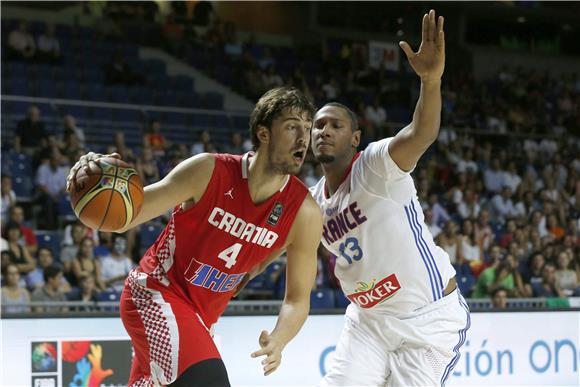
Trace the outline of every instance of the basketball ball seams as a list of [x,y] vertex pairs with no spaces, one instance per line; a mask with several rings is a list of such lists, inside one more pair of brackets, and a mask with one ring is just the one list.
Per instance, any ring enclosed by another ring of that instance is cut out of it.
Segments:
[[74,185],[71,194],[71,203],[78,218],[86,225],[96,230],[103,230],[114,231],[127,227],[140,211],[144,194],[141,180],[136,170],[125,163],[115,159],[102,159],[97,162],[97,166],[86,172],[76,176],[82,178],[79,185]]
[[[119,168],[115,165],[115,174],[113,180],[112,187],[109,198],[108,203],[106,207],[100,224],[97,230],[101,229],[107,217],[110,206],[112,201],[113,195],[116,190],[115,190],[118,172]],[[104,168],[103,171],[104,173]]]

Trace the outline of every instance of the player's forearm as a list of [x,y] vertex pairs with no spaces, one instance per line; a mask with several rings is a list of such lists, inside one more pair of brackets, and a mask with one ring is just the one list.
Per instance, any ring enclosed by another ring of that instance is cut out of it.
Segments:
[[422,81],[420,95],[413,115],[413,119],[411,124],[412,130],[412,134],[415,140],[423,144],[427,147],[435,141],[438,135],[440,126],[442,102],[441,99],[441,80],[436,80]]
[[288,342],[294,338],[303,325],[307,317],[310,307],[309,299],[303,301],[293,302],[284,301],[277,320],[276,326],[271,335],[275,340],[279,342],[283,349],[286,346]]

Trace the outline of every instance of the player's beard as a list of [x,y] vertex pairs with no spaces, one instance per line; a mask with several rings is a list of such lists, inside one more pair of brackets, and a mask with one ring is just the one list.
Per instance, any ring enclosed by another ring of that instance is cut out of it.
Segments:
[[300,171],[301,165],[297,166],[281,158],[277,160],[273,157],[276,153],[272,143],[269,143],[269,149],[268,156],[269,168],[274,174],[281,175],[297,175]]
[[336,158],[332,155],[321,155],[317,157],[316,156],[317,161],[318,161],[323,164],[326,164],[334,162]]

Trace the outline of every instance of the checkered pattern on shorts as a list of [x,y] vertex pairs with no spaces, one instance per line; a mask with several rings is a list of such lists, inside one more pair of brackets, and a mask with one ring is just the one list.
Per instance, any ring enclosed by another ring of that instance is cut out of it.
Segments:
[[162,246],[158,250],[156,256],[158,264],[156,268],[149,274],[149,276],[166,286],[170,285],[166,274],[173,264],[173,260],[175,245],[175,239],[174,220],[172,217],[168,225],[169,229],[168,234]]
[[[147,339],[150,351],[150,362],[157,364],[162,371],[165,381],[159,381],[164,384],[172,382],[178,376],[173,374],[173,357],[177,357],[172,352],[173,350],[178,351],[178,348],[173,349],[171,342],[170,331],[167,318],[164,314],[161,305],[154,302],[152,292],[140,285],[137,281],[138,272],[132,271],[129,276],[129,281],[132,298],[144,326]],[[153,382],[141,379],[145,383]],[[136,384],[139,386],[143,385],[147,386],[150,384]]]

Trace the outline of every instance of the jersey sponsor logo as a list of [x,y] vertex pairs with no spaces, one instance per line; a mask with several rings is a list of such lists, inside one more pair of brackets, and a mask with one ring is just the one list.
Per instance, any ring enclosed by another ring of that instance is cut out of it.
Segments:
[[215,292],[228,292],[234,290],[241,281],[246,273],[238,273],[230,274],[223,272],[212,266],[198,261],[194,258],[192,258],[188,267],[184,274],[186,280],[193,285],[205,288]]
[[367,284],[361,281],[358,282],[359,286],[357,287],[356,292],[347,296],[348,299],[362,308],[367,309],[371,308],[393,296],[397,292],[402,288],[395,274],[391,274],[377,283],[371,282],[371,284]]
[[281,216],[283,212],[283,206],[280,202],[276,202],[268,218],[267,223],[273,226],[277,225]]
[[266,228],[257,226],[251,223],[249,223],[218,207],[214,207],[207,221],[213,226],[233,236],[251,243],[267,248],[271,248],[279,237],[277,233]]
[[343,210],[338,212],[337,215],[325,221],[323,229],[323,237],[328,244],[334,243],[350,231],[367,221],[367,218],[357,206],[358,202],[353,202]]

